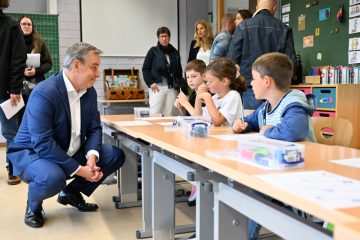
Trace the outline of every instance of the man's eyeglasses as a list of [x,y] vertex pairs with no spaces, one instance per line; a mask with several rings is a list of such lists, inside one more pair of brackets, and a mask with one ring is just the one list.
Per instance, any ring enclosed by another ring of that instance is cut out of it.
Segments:
[[170,38],[169,35],[159,35],[159,38],[164,38],[169,39]]
[[30,23],[20,23],[21,26],[27,26],[31,27],[33,25]]

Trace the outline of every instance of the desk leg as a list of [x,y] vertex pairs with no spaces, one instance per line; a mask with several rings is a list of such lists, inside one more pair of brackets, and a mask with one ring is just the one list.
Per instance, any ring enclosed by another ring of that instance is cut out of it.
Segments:
[[141,154],[142,156],[141,160],[142,172],[142,231],[137,230],[136,234],[136,238],[139,239],[145,238],[152,237],[152,198],[151,189],[152,173],[151,169],[152,165],[152,159],[151,152],[150,150],[146,150]]
[[213,211],[214,201],[213,192],[205,191],[204,186],[205,185],[198,181],[196,183],[197,192],[196,201],[196,227],[197,239],[200,240],[206,240],[213,239]]
[[[152,195],[152,218],[153,238],[157,240],[175,240],[175,207],[174,203],[175,199],[174,193],[175,189],[175,175],[169,171],[154,162],[153,161],[152,168],[153,175],[152,182],[152,186],[153,190]],[[154,156],[161,157],[160,154]]]
[[116,201],[116,208],[121,208],[132,207],[141,205],[141,201],[138,201],[138,187],[137,168],[138,164],[137,163],[137,159],[138,155],[132,150],[131,142],[124,139],[120,136],[116,136],[117,138],[117,144],[123,151],[126,157],[126,159],[123,165],[118,172],[118,187],[119,191],[120,201]]

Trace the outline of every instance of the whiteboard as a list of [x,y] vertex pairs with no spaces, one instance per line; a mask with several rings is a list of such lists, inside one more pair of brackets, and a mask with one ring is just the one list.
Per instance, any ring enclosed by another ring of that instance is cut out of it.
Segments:
[[100,1],[96,0],[81,0],[81,13],[82,41],[90,43],[103,51],[105,56],[145,56],[150,47],[156,45],[157,41],[156,31],[159,27],[164,26],[168,27],[171,32],[171,36],[170,43],[178,50],[178,23],[177,0],[104,0]]

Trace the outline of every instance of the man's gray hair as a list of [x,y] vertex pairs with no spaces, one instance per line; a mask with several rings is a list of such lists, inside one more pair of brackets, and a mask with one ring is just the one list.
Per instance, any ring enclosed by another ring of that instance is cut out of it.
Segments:
[[102,51],[95,47],[87,43],[83,42],[78,42],[80,43],[76,43],[67,50],[65,56],[63,63],[63,68],[70,70],[71,70],[71,66],[72,62],[76,59],[82,62],[85,62],[89,52],[93,52],[100,55]]

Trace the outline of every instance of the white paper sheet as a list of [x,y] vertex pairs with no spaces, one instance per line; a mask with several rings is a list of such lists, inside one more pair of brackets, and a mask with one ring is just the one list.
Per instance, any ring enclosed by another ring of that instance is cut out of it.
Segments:
[[1,109],[2,108],[5,115],[7,119],[10,119],[12,117],[20,110],[24,107],[24,102],[22,97],[20,97],[20,102],[18,102],[16,106],[12,106],[10,99],[0,104]]
[[146,121],[142,121],[138,120],[140,121],[119,121],[115,122],[116,125],[123,126],[141,126],[152,125],[152,123]]
[[258,133],[251,133],[247,134],[233,134],[215,135],[208,135],[211,137],[216,138],[221,140],[230,141],[234,141],[246,139],[263,138],[265,138],[262,134]]
[[163,126],[173,126],[173,122],[157,122],[159,123],[155,123]]
[[308,171],[306,172],[299,172],[275,174],[257,175],[258,178],[273,185],[286,190],[300,197],[317,203],[329,209],[360,207],[360,181],[338,175],[325,171]]
[[360,158],[350,158],[348,159],[334,160],[330,160],[330,162],[331,162],[342,165],[358,168],[360,168]]
[[135,119],[144,120],[171,120],[176,118],[174,117],[168,116],[170,117],[140,117]]
[[26,66],[29,67],[33,67],[35,68],[40,66],[40,54],[38,53],[30,53],[32,54],[27,54]]

